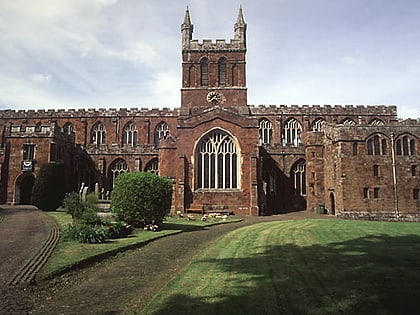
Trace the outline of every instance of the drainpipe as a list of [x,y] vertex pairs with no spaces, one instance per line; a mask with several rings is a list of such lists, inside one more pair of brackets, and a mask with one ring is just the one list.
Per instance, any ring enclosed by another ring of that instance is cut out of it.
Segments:
[[393,182],[394,200],[394,208],[396,216],[399,217],[399,212],[398,197],[397,184],[396,165],[396,160],[394,144],[394,133],[390,133],[391,145],[392,165],[393,178]]

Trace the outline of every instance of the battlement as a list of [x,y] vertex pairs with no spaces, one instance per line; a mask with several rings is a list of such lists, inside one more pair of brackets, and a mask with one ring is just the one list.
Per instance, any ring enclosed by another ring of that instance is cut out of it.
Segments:
[[251,113],[254,115],[313,115],[322,116],[347,115],[351,116],[354,115],[385,116],[397,116],[397,107],[393,105],[333,105],[335,106],[329,105],[289,105],[256,105],[258,106],[249,105]]
[[72,117],[113,117],[118,116],[122,117],[129,116],[175,116],[175,117],[179,115],[179,109],[161,108],[154,108],[150,109],[146,108],[137,108],[122,108],[118,109],[114,108],[99,108],[77,109],[50,109],[46,110],[42,109],[36,110],[14,110],[8,109],[4,110],[0,110],[0,116],[4,119],[14,119],[18,118],[23,119],[27,118],[36,119],[48,118],[53,119]]
[[194,39],[189,41],[188,47],[184,47],[184,50],[190,51],[193,50],[199,51],[210,50],[216,51],[225,50],[247,50],[242,40],[235,39],[231,39],[228,43],[225,39],[217,39],[215,41],[208,39],[204,39],[201,43],[198,39]]

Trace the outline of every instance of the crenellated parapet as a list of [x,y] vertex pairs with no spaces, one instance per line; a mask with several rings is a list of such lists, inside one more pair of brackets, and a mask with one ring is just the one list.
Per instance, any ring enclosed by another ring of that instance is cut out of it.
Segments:
[[190,41],[187,49],[190,51],[240,51],[247,50],[242,40],[235,39],[231,39],[229,42],[223,39],[218,39],[215,41],[206,39],[202,41],[195,39]]
[[397,117],[397,107],[392,105],[333,105],[300,105],[257,105],[258,106],[249,105],[251,113],[258,116],[269,115],[290,115],[288,116],[297,115],[328,116],[393,116]]
[[161,108],[154,108],[150,109],[146,108],[122,108],[118,109],[114,108],[90,108],[88,109],[56,109],[42,110],[44,109],[36,110],[0,110],[0,116],[2,120],[13,119],[43,119],[48,118],[53,120],[63,118],[79,118],[102,117],[130,117],[134,116],[155,117],[179,117],[179,109]]

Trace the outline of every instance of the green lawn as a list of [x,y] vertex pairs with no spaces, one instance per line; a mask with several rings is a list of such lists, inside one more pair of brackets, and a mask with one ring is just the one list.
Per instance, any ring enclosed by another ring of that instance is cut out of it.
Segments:
[[[141,229],[137,230],[127,238],[114,239],[102,244],[84,244],[73,241],[65,241],[61,238],[52,256],[43,270],[41,274],[45,277],[52,277],[68,270],[76,266],[83,266],[110,256],[122,251],[142,246],[149,241],[162,237],[194,229],[200,229],[207,226],[232,222],[240,220],[239,218],[231,217],[226,220],[218,219],[210,219],[206,221],[201,221],[199,216],[195,216],[193,221],[186,218],[167,217],[162,225],[162,229],[157,232],[145,231]],[[62,211],[46,212],[46,214],[54,218],[63,229],[66,225],[73,223],[70,215]]]
[[418,313],[420,309],[420,223],[402,223],[335,220],[303,220],[301,221],[284,221],[263,223],[235,230],[219,240],[195,258],[187,268],[177,277],[168,283],[149,303],[141,314],[346,314],[411,314]]

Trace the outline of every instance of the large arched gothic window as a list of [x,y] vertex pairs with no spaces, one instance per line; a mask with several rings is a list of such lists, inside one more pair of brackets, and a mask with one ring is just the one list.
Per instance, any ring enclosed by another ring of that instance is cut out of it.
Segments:
[[118,159],[116,159],[111,165],[110,169],[111,181],[112,181],[111,185],[112,189],[114,186],[115,180],[120,174],[128,172],[129,170],[128,166],[125,160],[124,160],[120,158]]
[[292,118],[291,118],[284,124],[283,131],[282,140],[283,138],[283,145],[293,146],[297,146],[301,144],[301,138],[302,128],[300,124],[296,119]]
[[106,143],[106,131],[104,126],[101,122],[97,122],[94,126],[92,130],[92,144],[98,145],[102,145]]
[[196,189],[232,189],[239,188],[239,153],[238,147],[233,138],[227,133],[221,130],[213,130],[203,137],[197,145],[196,154]]
[[209,77],[208,60],[207,58],[203,58],[200,62],[200,67],[201,73],[200,71],[201,79],[201,86],[208,86]]
[[293,186],[295,193],[302,196],[306,195],[306,161],[303,159],[299,159],[293,166],[291,171],[291,175],[293,180]]
[[123,139],[123,144],[126,145],[134,146],[137,145],[137,140],[138,134],[136,126],[133,122],[128,122],[124,128]]
[[158,144],[160,140],[165,139],[169,136],[170,132],[168,124],[166,122],[162,122],[156,127],[155,132],[155,143]]
[[259,139],[261,144],[271,144],[272,142],[272,132],[273,134],[272,126],[271,122],[268,119],[264,118],[265,119],[261,119],[259,123]]
[[226,59],[227,58],[223,57],[219,59],[218,66],[218,72],[219,86],[226,86]]

